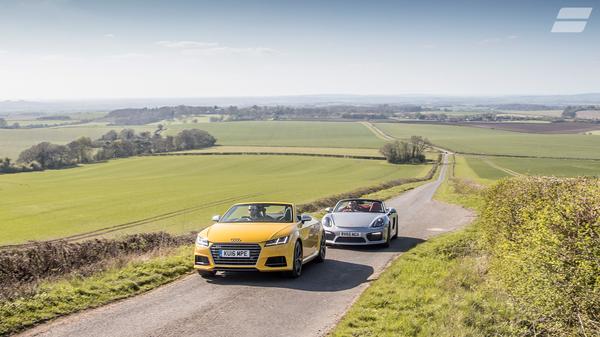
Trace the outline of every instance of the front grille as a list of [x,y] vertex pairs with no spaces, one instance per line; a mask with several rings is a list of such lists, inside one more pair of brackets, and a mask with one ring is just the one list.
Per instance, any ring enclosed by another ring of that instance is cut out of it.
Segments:
[[234,272],[257,272],[258,270],[257,268],[249,267],[218,267],[218,266],[214,268],[215,271]]
[[327,241],[331,241],[334,240],[335,236],[335,234],[333,232],[325,231],[325,238]]
[[283,256],[277,256],[275,257],[269,257],[266,262],[265,265],[269,267],[283,267],[287,266],[286,258]]
[[209,260],[208,257],[199,255],[196,255],[195,258],[195,264],[198,265],[207,265],[209,264]]
[[364,238],[360,237],[340,237],[334,242],[339,243],[364,243],[366,242]]
[[[261,248],[258,244],[224,243],[216,243],[211,245],[210,249],[213,260],[216,265],[256,265],[256,263],[260,254]],[[250,250],[250,258],[230,257],[220,257],[218,251],[222,249],[233,250]]]

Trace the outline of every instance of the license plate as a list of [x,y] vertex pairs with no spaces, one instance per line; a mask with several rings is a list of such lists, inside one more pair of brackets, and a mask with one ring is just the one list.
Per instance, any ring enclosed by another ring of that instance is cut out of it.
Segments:
[[360,237],[361,235],[361,233],[359,232],[340,232],[340,236],[345,237]]
[[248,250],[220,250],[220,257],[233,258],[249,258],[250,256],[250,251]]

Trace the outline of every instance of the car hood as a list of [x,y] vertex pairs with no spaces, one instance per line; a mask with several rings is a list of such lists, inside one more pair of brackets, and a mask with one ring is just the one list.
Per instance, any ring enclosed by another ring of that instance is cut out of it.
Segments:
[[256,243],[265,241],[282,236],[288,235],[291,231],[295,223],[216,223],[211,226],[201,233],[204,236],[211,242],[222,243],[238,242],[247,243]]
[[331,216],[336,227],[368,227],[376,218],[385,216],[385,213],[369,213],[341,212],[339,213],[332,213]]

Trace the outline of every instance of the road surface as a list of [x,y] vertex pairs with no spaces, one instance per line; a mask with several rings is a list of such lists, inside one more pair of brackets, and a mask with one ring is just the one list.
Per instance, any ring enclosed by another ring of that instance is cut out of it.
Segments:
[[399,211],[400,236],[387,249],[377,248],[350,249],[346,248],[328,248],[326,263],[306,265],[300,279],[287,279],[275,274],[230,274],[206,280],[194,274],[142,295],[59,319],[24,332],[23,336],[200,336],[270,336],[319,336],[328,332],[355,300],[381,272],[391,259],[404,252],[434,235],[461,227],[470,222],[473,216],[471,212],[459,207],[432,200],[433,194],[444,178],[447,166],[443,165],[437,180],[409,191],[386,202]]

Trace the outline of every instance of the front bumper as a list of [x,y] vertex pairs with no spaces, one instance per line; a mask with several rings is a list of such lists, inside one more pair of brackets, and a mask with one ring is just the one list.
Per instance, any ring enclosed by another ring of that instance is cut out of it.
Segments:
[[[198,270],[209,271],[255,271],[266,272],[287,271],[292,270],[293,252],[293,246],[289,243],[281,245],[265,247],[263,243],[243,243],[238,244],[224,243],[210,243],[209,247],[205,247],[196,245],[194,253],[195,257],[194,264],[194,268]],[[251,250],[251,258],[241,259],[232,259],[228,260],[219,258],[219,249],[232,249]]]
[[[326,227],[325,230],[326,243],[330,245],[344,245],[357,246],[381,244],[385,243],[387,239],[387,226],[375,228],[369,227],[355,227],[351,228],[331,227]],[[353,233],[352,236],[344,235],[348,233]]]

